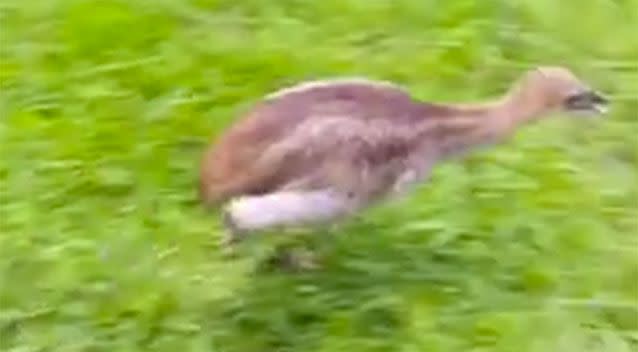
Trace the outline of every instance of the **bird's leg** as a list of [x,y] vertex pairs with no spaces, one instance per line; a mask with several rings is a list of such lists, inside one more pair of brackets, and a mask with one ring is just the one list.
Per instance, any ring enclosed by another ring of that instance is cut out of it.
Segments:
[[395,199],[400,199],[406,196],[420,184],[427,181],[431,174],[433,166],[435,162],[435,158],[427,151],[427,147],[423,147],[418,149],[401,163],[399,167],[402,171],[398,175],[393,185],[392,190],[390,193],[390,198]]
[[233,256],[235,244],[241,241],[241,240],[246,234],[240,229],[236,226],[233,219],[231,214],[228,209],[223,209],[221,217],[223,228],[223,235],[220,242],[220,248],[223,253],[227,256]]

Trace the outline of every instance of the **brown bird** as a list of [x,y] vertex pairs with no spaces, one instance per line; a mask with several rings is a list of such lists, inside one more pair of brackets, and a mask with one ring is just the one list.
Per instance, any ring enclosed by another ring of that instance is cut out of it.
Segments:
[[569,69],[561,67],[539,67],[528,71],[500,98],[490,102],[471,104],[435,103],[416,100],[401,86],[386,82],[363,79],[342,79],[308,82],[278,91],[263,98],[218,140],[204,155],[201,166],[200,195],[203,202],[209,205],[225,205],[223,216],[227,232],[224,243],[233,243],[250,232],[277,228],[326,224],[349,216],[383,200],[407,194],[417,183],[424,182],[438,162],[481,145],[491,145],[502,142],[521,126],[554,112],[564,112],[591,115],[604,113],[608,100],[576,77]]

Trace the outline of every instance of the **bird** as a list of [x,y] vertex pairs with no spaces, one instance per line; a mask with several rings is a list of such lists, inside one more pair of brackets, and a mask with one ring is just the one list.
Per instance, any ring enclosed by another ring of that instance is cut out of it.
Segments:
[[269,230],[299,227],[315,227],[338,222],[351,217],[374,205],[409,195],[415,186],[429,181],[434,167],[454,156],[464,154],[482,146],[492,146],[504,142],[522,127],[557,113],[576,117],[605,115],[610,101],[599,91],[592,88],[566,66],[536,66],[525,70],[499,97],[477,102],[433,102],[415,98],[406,87],[393,82],[362,77],[338,77],[329,79],[303,81],[265,95],[239,115],[238,119],[206,148],[201,159],[199,179],[199,197],[204,206],[220,206],[224,231],[221,246],[231,248],[249,235]]

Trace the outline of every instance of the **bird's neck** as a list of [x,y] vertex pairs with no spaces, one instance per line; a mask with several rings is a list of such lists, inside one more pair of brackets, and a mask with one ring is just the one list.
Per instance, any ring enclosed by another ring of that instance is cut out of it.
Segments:
[[449,104],[449,113],[442,116],[424,116],[422,124],[417,130],[422,131],[421,140],[431,140],[435,142],[434,146],[437,151],[437,158],[442,159],[464,153],[479,147],[494,145],[507,139],[515,133],[519,127],[536,120],[547,112],[546,105],[540,97],[532,92],[515,85],[506,95],[496,100],[470,104]]

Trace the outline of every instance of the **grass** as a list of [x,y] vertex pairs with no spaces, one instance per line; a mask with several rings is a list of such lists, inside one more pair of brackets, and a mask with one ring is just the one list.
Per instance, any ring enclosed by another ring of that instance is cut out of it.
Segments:
[[[6,0],[0,3],[0,351],[118,352],[123,351],[424,351],[619,352],[638,351],[638,23],[637,0],[402,1],[330,0],[228,1]],[[196,167],[205,144],[251,102],[271,90],[302,79],[343,75],[362,75],[401,82],[419,97],[434,100],[480,99],[500,94],[521,71],[536,64],[565,64],[613,98],[613,111],[605,120],[575,120],[557,116],[523,130],[508,143],[438,167],[433,179],[407,200],[375,209],[331,236],[315,239],[328,259],[324,270],[294,275],[258,269],[273,245],[271,238],[251,243],[238,261],[223,260],[216,246],[221,231],[217,215],[204,212],[195,201]]]

